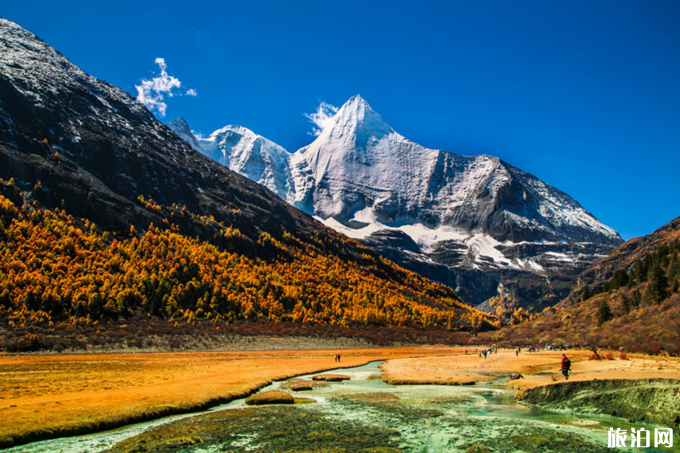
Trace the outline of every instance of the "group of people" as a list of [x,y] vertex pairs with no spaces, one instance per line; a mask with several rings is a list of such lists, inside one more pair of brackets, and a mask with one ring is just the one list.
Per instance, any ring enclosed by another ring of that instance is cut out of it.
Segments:
[[335,362],[340,362],[341,360],[341,355],[339,354],[335,354],[335,358],[334,356]]
[[483,356],[485,360],[488,354],[489,355],[493,353],[497,354],[498,348],[497,347],[493,347],[486,349],[482,350],[479,354],[480,359]]
[[[567,381],[571,370],[571,361],[567,358],[566,354],[562,354],[561,362],[560,367],[560,371],[564,376]],[[488,355],[493,353],[497,354],[498,348],[493,346],[478,353],[480,358],[483,356],[485,360]],[[513,374],[511,377],[512,380],[521,379],[525,377],[520,374]],[[529,352],[535,352],[541,349],[537,346],[530,346],[528,349]],[[515,351],[517,357],[521,351],[521,347],[517,347]],[[465,352],[466,356],[468,354],[468,350],[466,348]]]

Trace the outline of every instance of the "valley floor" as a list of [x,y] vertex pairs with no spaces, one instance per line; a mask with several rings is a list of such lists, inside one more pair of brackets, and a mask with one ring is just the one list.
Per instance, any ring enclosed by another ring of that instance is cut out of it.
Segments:
[[[410,357],[448,355],[459,353],[457,348],[409,347],[405,348],[327,349],[213,352],[31,355],[0,355],[0,448],[36,440],[99,431],[173,414],[190,412],[245,396],[276,380],[335,368],[358,366],[371,361]],[[335,353],[341,353],[341,364],[334,362]]]
[[[377,360],[385,360],[383,380],[390,384],[465,384],[508,379],[507,386],[518,391],[516,398],[522,402],[574,413],[601,413],[677,427],[676,413],[680,416],[680,408],[673,398],[680,392],[680,359],[634,355],[625,360],[588,361],[591,351],[566,351],[572,362],[573,373],[567,383],[559,373],[560,352],[521,353],[518,357],[512,350],[502,350],[486,359],[478,357],[481,348],[418,347],[325,349],[212,352],[52,355],[0,355],[0,448],[37,440],[100,431],[168,415],[191,412],[246,396],[276,380],[343,367],[355,367]],[[524,379],[510,380],[510,374],[523,373]],[[333,359],[336,353],[343,355],[339,364]],[[609,401],[605,408],[600,401]]]

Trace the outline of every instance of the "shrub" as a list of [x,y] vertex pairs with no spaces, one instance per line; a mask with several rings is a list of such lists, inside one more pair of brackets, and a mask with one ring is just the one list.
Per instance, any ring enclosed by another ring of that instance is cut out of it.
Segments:
[[622,360],[629,360],[626,353],[625,352],[621,352],[619,356],[619,359]]
[[601,360],[601,359],[597,354],[593,353],[588,359],[589,361],[596,360]]
[[608,351],[605,355],[605,359],[610,360],[614,360],[614,354],[610,351]]

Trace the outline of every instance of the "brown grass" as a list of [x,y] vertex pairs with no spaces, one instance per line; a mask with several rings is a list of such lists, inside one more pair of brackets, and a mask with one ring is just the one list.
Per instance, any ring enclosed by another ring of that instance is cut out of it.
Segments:
[[[469,384],[477,382],[491,381],[518,373],[523,375],[546,371],[548,370],[558,372],[562,352],[554,352],[532,353],[524,352],[516,356],[514,350],[501,349],[498,354],[489,354],[486,359],[480,358],[477,352],[468,348],[470,354],[445,357],[434,357],[391,360],[382,366],[384,371],[383,380],[392,384],[445,384],[452,385]],[[587,353],[570,351],[568,355],[572,361],[583,360],[587,357]]]
[[340,365],[334,362],[335,350],[260,351],[236,352],[164,353],[30,356],[20,355],[5,355],[0,357],[0,447],[71,434],[92,432],[172,414],[192,411],[248,395],[275,380],[342,367],[358,366],[373,360],[430,355],[451,354],[452,349],[396,348],[342,350],[343,361]]

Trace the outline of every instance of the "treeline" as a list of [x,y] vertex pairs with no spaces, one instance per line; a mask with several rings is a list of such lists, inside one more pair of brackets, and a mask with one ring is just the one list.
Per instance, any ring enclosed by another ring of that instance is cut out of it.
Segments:
[[176,228],[160,229],[152,226],[141,236],[132,228],[126,237],[103,232],[86,220],[78,221],[62,211],[37,210],[25,205],[19,208],[8,198],[0,195],[0,324],[6,330],[35,328],[62,330],[67,326],[99,326],[130,319],[137,313],[161,320],[179,329],[181,325],[226,326],[238,321],[261,323],[291,323],[337,325],[346,328],[356,325],[371,326],[397,326],[422,329],[469,330],[491,327],[488,317],[462,303],[451,290],[398,267],[366,250],[358,261],[346,260],[326,250],[322,240],[303,242],[284,231],[279,240],[264,232],[255,241],[233,228],[224,228],[220,233],[226,241],[252,243],[250,247],[238,246],[233,249],[266,250],[263,258],[224,250],[214,245],[181,235]]

